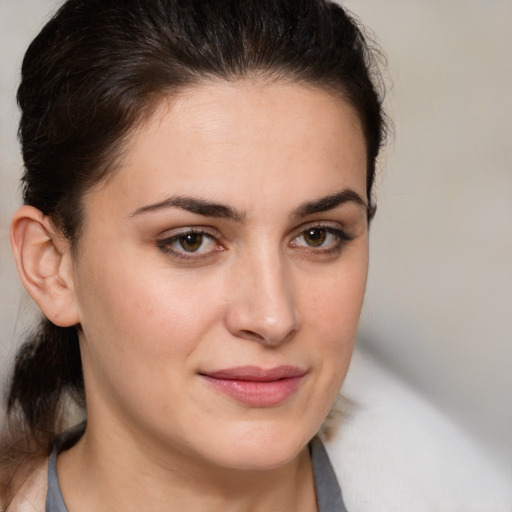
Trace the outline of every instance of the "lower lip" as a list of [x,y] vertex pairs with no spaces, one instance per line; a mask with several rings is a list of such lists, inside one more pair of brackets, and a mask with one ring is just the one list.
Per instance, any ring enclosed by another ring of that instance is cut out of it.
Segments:
[[297,391],[304,376],[289,377],[273,381],[254,381],[216,378],[205,375],[201,376],[216,389],[240,402],[252,407],[267,407],[279,405],[284,402]]

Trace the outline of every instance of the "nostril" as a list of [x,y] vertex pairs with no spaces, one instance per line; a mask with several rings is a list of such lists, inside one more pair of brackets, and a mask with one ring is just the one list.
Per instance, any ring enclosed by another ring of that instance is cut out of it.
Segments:
[[296,329],[289,330],[286,334],[277,332],[259,333],[255,331],[244,329],[238,331],[237,336],[250,341],[254,341],[267,346],[277,346],[292,339],[296,333]]
[[261,335],[256,332],[249,330],[241,330],[240,333],[241,337],[245,338],[249,340],[261,342],[265,340],[264,336]]

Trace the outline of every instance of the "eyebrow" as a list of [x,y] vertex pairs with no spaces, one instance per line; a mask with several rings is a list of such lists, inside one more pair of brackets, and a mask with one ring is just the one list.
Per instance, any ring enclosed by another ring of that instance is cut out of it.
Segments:
[[[144,206],[139,208],[130,214],[130,217],[136,216],[150,212],[173,207],[182,209],[192,213],[210,217],[228,219],[237,222],[242,222],[245,217],[245,213],[240,211],[235,208],[201,199],[187,196],[172,196],[159,202]],[[348,202],[353,202],[365,209],[368,210],[367,204],[358,193],[350,189],[345,189],[340,192],[315,200],[304,203],[297,208],[291,215],[292,219],[294,217],[302,218],[312,214],[328,211]]]
[[202,199],[185,196],[172,196],[162,201],[139,208],[129,215],[131,217],[150,212],[156,211],[161,209],[173,207],[180,208],[189,212],[209,217],[229,219],[240,223],[246,215],[234,208],[217,203],[208,201]]
[[331,210],[345,203],[350,202],[357,204],[368,211],[368,206],[367,204],[358,193],[351,189],[345,189],[337,193],[313,201],[307,202],[299,206],[292,215],[292,217],[297,217],[301,218],[313,214]]

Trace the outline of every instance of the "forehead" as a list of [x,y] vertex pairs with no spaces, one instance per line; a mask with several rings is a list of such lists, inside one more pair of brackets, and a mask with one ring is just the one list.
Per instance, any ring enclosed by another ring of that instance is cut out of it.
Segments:
[[363,132],[356,111],[340,97],[318,88],[287,82],[238,81],[234,82],[210,82],[187,88],[159,103],[150,118],[136,129],[128,139],[121,165],[104,186],[118,189],[118,197],[131,198],[139,202],[156,200],[159,194],[213,195],[224,201],[250,199],[259,191],[285,197],[293,187],[303,184],[305,189],[315,186],[321,195],[348,186],[364,197],[366,193],[366,153]]
[[297,137],[312,139],[318,134],[327,144],[342,135],[345,140],[364,144],[363,130],[357,112],[340,94],[317,86],[289,81],[251,80],[247,79],[230,82],[221,80],[203,83],[182,90],[172,97],[164,97],[145,128],[160,130],[161,123],[172,124],[183,135],[183,129],[188,130],[190,134],[202,135],[201,141],[208,142],[208,134],[238,144],[249,142],[248,148],[278,135],[283,144],[287,138],[291,143],[297,143]]

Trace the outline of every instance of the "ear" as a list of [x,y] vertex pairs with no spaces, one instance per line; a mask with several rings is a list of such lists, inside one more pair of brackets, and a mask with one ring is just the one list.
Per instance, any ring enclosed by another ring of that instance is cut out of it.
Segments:
[[55,324],[62,327],[67,327],[78,324],[80,320],[74,294],[73,271],[70,242],[56,230],[49,218],[36,208],[29,206],[22,206],[15,214],[12,221],[10,233],[11,244],[19,275],[24,286],[46,317]]

